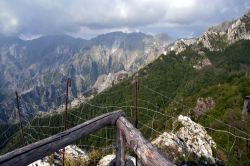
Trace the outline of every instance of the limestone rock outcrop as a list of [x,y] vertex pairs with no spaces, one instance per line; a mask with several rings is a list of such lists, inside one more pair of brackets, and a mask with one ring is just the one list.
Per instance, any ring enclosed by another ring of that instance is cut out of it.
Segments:
[[200,160],[201,158],[205,158],[207,163],[215,163],[215,159],[213,156],[213,149],[216,149],[216,144],[211,137],[207,133],[207,132],[204,127],[199,124],[196,123],[186,116],[179,115],[177,119],[174,123],[174,127],[175,129],[171,132],[165,132],[152,141],[152,144],[159,148],[160,149],[170,158],[175,162],[178,162],[188,160],[191,158],[194,160]]

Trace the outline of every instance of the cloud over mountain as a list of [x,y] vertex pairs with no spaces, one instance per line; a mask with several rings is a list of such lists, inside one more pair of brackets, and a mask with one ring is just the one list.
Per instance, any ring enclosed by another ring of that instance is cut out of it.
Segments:
[[215,0],[211,1],[203,0],[142,0],[138,1],[130,0],[87,0],[76,0],[72,1],[64,0],[14,0],[4,0],[0,2],[0,34],[5,34],[9,35],[18,34],[30,34],[34,35],[41,34],[51,34],[66,33],[78,36],[87,37],[102,33],[113,31],[142,31],[150,33],[154,33],[169,32],[176,36],[176,29],[185,34],[192,34],[192,31],[201,32],[205,28],[222,20],[235,18],[243,13],[250,6],[250,2],[246,0]]

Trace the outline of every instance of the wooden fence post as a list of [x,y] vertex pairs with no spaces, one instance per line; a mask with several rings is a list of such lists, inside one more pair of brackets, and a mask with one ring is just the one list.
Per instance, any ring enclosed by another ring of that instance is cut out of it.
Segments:
[[173,166],[174,164],[170,161],[165,158],[158,152],[156,148],[154,148],[152,144],[149,142],[143,137],[138,129],[134,128],[132,124],[127,120],[123,117],[121,115],[116,122],[117,129],[118,128],[119,128],[124,136],[128,146],[133,150],[143,163],[144,165],[151,166]]
[[[135,119],[134,121],[135,121],[134,125],[135,123],[135,128],[138,128],[138,98],[139,84],[138,78],[137,77],[134,83],[134,88],[135,92],[134,95],[135,99],[134,103],[135,107],[135,112],[134,110],[135,114],[134,112]],[[135,156],[136,162],[136,166],[138,166],[138,157],[137,155]]]
[[[64,121],[64,130],[68,129],[67,128],[67,117],[68,105],[68,101],[69,87],[71,87],[71,80],[69,77],[67,80],[66,91],[65,102],[65,106]],[[62,164],[62,166],[64,166],[65,160],[65,148],[63,148]]]
[[119,166],[124,166],[125,164],[125,146],[124,137],[120,129],[118,128],[116,128],[116,165]]

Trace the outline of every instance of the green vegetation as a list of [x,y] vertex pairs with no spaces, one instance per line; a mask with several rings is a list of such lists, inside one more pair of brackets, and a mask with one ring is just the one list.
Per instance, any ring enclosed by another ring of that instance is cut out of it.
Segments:
[[[199,60],[201,55],[194,51],[189,49],[178,55],[171,53],[166,56],[162,56],[155,61],[139,71],[137,75],[127,79],[100,94],[95,96],[92,100],[87,103],[83,103],[79,108],[70,110],[68,120],[69,128],[99,115],[119,109],[124,109],[129,120],[133,123],[133,98],[133,87],[132,83],[133,79],[138,78],[140,84],[139,93],[139,128],[143,134],[147,139],[151,140],[158,136],[160,132],[172,130],[172,117],[177,117],[179,114],[188,115],[197,122],[204,126],[217,144],[217,149],[214,150],[216,157],[226,165],[246,165],[250,163],[250,151],[246,140],[239,138],[242,137],[249,139],[250,129],[249,113],[243,117],[247,121],[242,121],[242,115],[243,97],[250,94],[250,77],[248,77],[250,70],[250,41],[240,41],[219,52],[211,52],[204,48],[205,56],[209,58],[213,65],[204,68],[200,70],[195,70],[192,66]],[[34,119],[25,129],[25,133],[29,133],[32,136],[26,135],[27,142],[33,142],[54,134],[63,130],[63,128],[55,128],[63,125],[63,117],[60,113],[52,116],[47,116]],[[76,144],[100,147],[104,147],[113,143],[115,138],[115,132],[112,126],[93,133],[101,138],[91,136],[78,141]],[[199,97],[212,97],[215,102],[215,107],[205,114],[196,119],[192,111]],[[12,150],[19,146],[18,138],[14,137],[5,147],[1,149],[1,153]],[[39,127],[34,130],[33,126],[48,126],[52,127],[45,130]],[[221,130],[225,130],[238,136],[237,138]],[[102,138],[109,138],[104,141]]]
[[213,49],[214,48],[217,50],[221,50],[226,48],[228,44],[227,41],[227,34],[222,35],[218,34],[214,35],[216,34],[211,34],[213,35],[209,35],[209,40]]

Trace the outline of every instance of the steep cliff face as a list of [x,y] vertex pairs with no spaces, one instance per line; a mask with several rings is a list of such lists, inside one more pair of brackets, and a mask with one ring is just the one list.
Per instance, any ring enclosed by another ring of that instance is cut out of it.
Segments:
[[115,32],[99,36],[90,40],[78,39],[67,36],[47,36],[29,41],[24,41],[17,38],[5,37],[0,37],[0,89],[2,94],[0,100],[1,104],[1,108],[0,122],[6,122],[10,119],[17,119],[11,113],[14,108],[14,91],[19,91],[21,95],[23,115],[31,117],[35,114],[37,110],[42,111],[47,111],[54,108],[63,103],[66,81],[67,77],[72,79],[72,84],[71,93],[74,98],[81,96],[85,92],[92,88],[100,75],[109,75],[109,73],[116,73],[122,70],[130,73],[135,71],[149,63],[158,57],[165,49],[169,42],[165,38],[161,40],[161,38],[148,35],[141,33],[130,33]]

